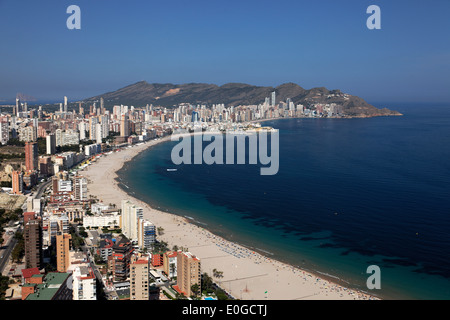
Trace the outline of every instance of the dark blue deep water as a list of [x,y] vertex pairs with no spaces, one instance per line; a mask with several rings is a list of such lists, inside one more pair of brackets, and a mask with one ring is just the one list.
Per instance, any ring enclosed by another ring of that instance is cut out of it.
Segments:
[[[151,148],[139,155],[119,172],[120,180],[128,186],[125,190],[154,206],[179,215],[186,216],[215,233],[283,261],[339,280],[346,285],[367,291],[384,298],[429,299],[450,299],[450,105],[389,105],[405,115],[401,117],[380,117],[365,119],[285,119],[263,123],[279,129],[280,139],[280,165],[278,174],[273,176],[260,176],[260,165],[172,165],[170,154],[175,142],[167,142]],[[381,290],[366,289],[367,267],[374,264],[381,268]],[[169,172],[166,168],[179,168],[174,172]]]

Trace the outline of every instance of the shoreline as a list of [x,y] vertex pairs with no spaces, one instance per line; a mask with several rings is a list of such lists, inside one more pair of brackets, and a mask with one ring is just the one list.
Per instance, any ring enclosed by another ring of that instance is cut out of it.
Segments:
[[355,116],[335,117],[298,117],[300,116],[292,117],[283,117],[271,118],[267,118],[256,120],[247,121],[245,122],[252,123],[267,122],[271,121],[287,119],[363,119],[379,117],[401,116],[405,115],[397,111],[397,114],[388,114],[366,115]]
[[247,247],[225,239],[196,224],[185,217],[153,208],[147,203],[134,197],[120,187],[117,173],[125,164],[143,151],[153,146],[170,140],[171,135],[160,139],[154,140],[101,157],[94,163],[79,172],[88,179],[88,194],[95,195],[101,201],[108,204],[113,203],[120,207],[120,201],[127,198],[144,209],[144,218],[151,221],[158,227],[164,227],[164,235],[158,235],[158,239],[167,242],[170,249],[175,245],[186,248],[202,260],[202,271],[212,276],[212,269],[224,271],[222,279],[213,278],[220,286],[238,299],[247,300],[257,299],[282,300],[298,300],[302,299],[331,300],[357,300],[381,299],[368,293],[345,287],[335,280],[310,272],[271,258]]

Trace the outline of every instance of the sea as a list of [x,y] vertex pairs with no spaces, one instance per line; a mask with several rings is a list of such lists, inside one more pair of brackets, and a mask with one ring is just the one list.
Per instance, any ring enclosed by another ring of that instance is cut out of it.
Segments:
[[[243,245],[267,256],[307,270],[348,287],[364,291],[384,299],[450,299],[450,104],[397,104],[386,104],[404,116],[343,119],[309,118],[273,120],[262,124],[279,129],[279,172],[274,175],[260,175],[261,164],[190,164],[175,165],[171,159],[171,151],[178,142],[169,141],[147,149],[125,165],[118,173],[120,186],[127,192],[156,208],[182,216],[220,236]],[[379,267],[379,288],[368,288],[367,283],[372,273],[368,268],[374,265]]]

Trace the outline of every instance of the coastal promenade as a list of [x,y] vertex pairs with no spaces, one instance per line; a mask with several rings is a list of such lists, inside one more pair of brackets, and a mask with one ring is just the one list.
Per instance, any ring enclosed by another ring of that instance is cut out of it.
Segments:
[[212,276],[214,268],[223,272],[223,277],[212,279],[236,298],[246,300],[299,300],[304,299],[327,300],[331,299],[336,300],[366,300],[375,298],[363,293],[346,288],[310,273],[264,256],[240,245],[226,240],[213,234],[207,230],[191,223],[186,218],[152,208],[150,204],[145,203],[129,195],[117,186],[116,173],[125,163],[144,150],[158,143],[170,140],[170,136],[162,139],[152,141],[103,156],[79,173],[88,178],[88,193],[95,196],[101,201],[107,204],[112,203],[119,207],[122,199],[129,199],[144,209],[144,218],[150,220],[158,227],[164,228],[164,235],[157,236],[159,240],[166,241],[171,249],[175,245],[186,248],[201,259],[202,271]]

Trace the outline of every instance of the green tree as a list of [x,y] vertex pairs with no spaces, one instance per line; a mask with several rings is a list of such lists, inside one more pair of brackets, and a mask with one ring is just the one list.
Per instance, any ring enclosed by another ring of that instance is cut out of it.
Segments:
[[214,283],[212,279],[207,273],[203,273],[201,279],[201,286],[204,292],[208,294],[213,293],[214,291],[213,285]]
[[11,145],[23,147],[25,146],[25,142],[23,141],[21,141],[17,138],[10,138],[7,143],[7,145]]
[[38,153],[40,155],[45,155],[46,153],[46,139],[44,138],[39,138],[37,139]]
[[[24,240],[22,235],[19,236],[21,237],[14,248],[11,253],[11,255],[13,262],[17,262],[18,263],[22,262],[22,260],[25,254],[25,249]],[[15,236],[16,238],[17,236],[17,232]]]
[[197,298],[198,294],[199,294],[200,288],[198,284],[193,284],[191,287],[192,296],[193,298]]
[[223,271],[218,271],[217,269],[213,269],[213,277],[218,278],[222,278],[223,276]]
[[0,274],[0,300],[4,300],[5,295],[7,288],[8,290],[10,280],[9,277],[5,276],[4,276]]
[[156,242],[153,247],[153,253],[162,253],[168,251],[169,251],[168,244],[166,242],[162,241],[158,242]]
[[218,299],[219,300],[230,300],[227,294],[220,288],[215,291],[216,296]]

